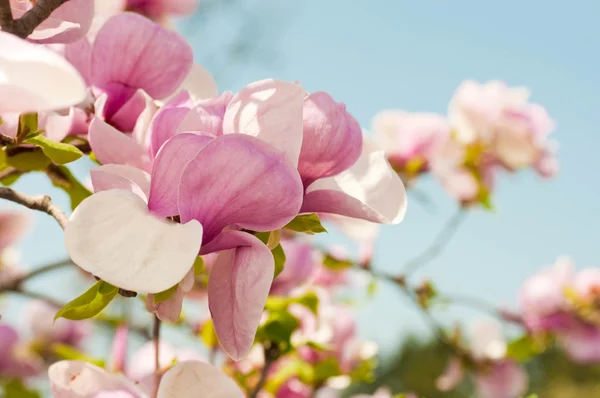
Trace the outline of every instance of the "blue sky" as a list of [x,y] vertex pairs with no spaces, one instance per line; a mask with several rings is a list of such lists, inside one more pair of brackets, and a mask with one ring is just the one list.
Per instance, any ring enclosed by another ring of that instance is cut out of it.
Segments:
[[[387,108],[444,113],[454,90],[462,80],[469,78],[478,80],[501,79],[513,85],[525,85],[533,89],[533,100],[545,105],[559,127],[553,137],[560,142],[560,175],[554,181],[544,181],[527,172],[501,178],[494,196],[495,213],[473,211],[442,256],[419,273],[419,277],[431,277],[440,290],[482,297],[491,302],[511,305],[523,279],[562,254],[572,255],[579,267],[600,265],[597,247],[600,230],[597,221],[600,205],[597,172],[600,168],[599,110],[600,60],[595,43],[600,34],[600,3],[594,1],[552,2],[537,0],[520,1],[432,0],[411,1],[397,0],[304,0],[300,2],[279,3],[259,21],[278,56],[276,62],[269,59],[238,68],[236,76],[220,83],[222,89],[238,89],[249,82],[268,77],[301,81],[308,91],[325,90],[344,103],[366,129],[377,111]],[[427,192],[435,204],[435,211],[427,210],[414,200],[410,202],[406,220],[398,226],[384,227],[376,252],[376,265],[390,272],[401,272],[400,266],[428,245],[446,220],[455,210],[455,205],[433,181],[424,180],[418,187]],[[360,309],[364,332],[384,343],[392,343],[401,334],[418,327],[418,318],[391,289],[383,288],[374,300]],[[60,229],[47,216],[36,216],[36,229],[23,243],[24,262],[32,267],[64,254]],[[60,204],[67,208],[66,198],[55,192],[41,176],[30,176],[19,182],[15,187],[28,193],[52,193]],[[210,36],[190,37],[200,63],[208,57],[202,44],[226,35],[229,30],[225,22],[211,27]],[[461,310],[442,313],[442,319],[471,318],[473,313]],[[47,281],[38,281],[38,287],[42,289]]]

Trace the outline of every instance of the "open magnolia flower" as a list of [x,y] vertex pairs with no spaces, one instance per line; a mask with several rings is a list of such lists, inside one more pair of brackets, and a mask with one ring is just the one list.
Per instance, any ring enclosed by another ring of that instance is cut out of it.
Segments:
[[[28,40],[40,43],[70,43],[78,40],[86,35],[91,26],[94,14],[94,0],[70,0],[65,2],[52,12],[49,17],[38,25],[35,29],[32,34],[27,37]],[[36,1],[24,0],[10,0],[11,10],[14,18],[19,18],[26,12],[35,6]]]
[[0,47],[2,51],[0,55],[0,114],[7,112],[21,113],[53,110],[65,108],[79,103],[85,98],[86,92],[85,83],[75,68],[61,56],[40,45],[29,43],[10,34],[0,31]]
[[[472,374],[474,384],[477,392],[476,396],[482,398],[520,398],[527,391],[528,377],[524,369],[515,361],[506,357],[507,344],[502,334],[501,325],[493,320],[480,320],[473,325],[471,343],[471,352],[472,358],[475,362],[475,368]],[[451,358],[445,371],[436,381],[437,388],[443,391],[448,391],[458,386],[464,378],[465,369],[460,359],[456,358]]]
[[[251,346],[274,275],[274,261],[269,249],[254,235],[234,229],[243,228],[254,231],[269,231],[279,229],[295,217],[300,207],[302,195],[301,180],[283,154],[258,139],[244,135],[215,136],[182,132],[169,140],[158,153],[151,175],[129,166],[106,165],[92,171],[92,180],[96,193],[82,202],[74,212],[65,231],[66,247],[76,264],[92,274],[118,287],[142,293],[158,293],[178,284],[191,269],[197,255],[223,251],[216,260],[208,286],[209,302],[216,330],[224,349],[235,358],[245,355]],[[180,223],[168,220],[178,216]]]
[[[48,373],[50,378],[52,393],[55,398],[150,398],[153,393],[121,374],[111,374],[100,368],[89,363],[77,361],[60,361],[50,366]],[[190,398],[194,397],[217,398],[241,398],[245,396],[235,382],[215,367],[207,363],[199,361],[183,361],[176,364],[163,375],[160,382],[156,398]]]

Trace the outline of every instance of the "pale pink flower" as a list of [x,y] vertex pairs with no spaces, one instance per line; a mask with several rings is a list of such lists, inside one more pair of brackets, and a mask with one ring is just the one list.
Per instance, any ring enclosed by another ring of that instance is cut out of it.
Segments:
[[91,323],[84,321],[74,321],[61,318],[54,321],[54,316],[59,309],[42,300],[34,300],[28,304],[25,311],[24,324],[26,330],[30,331],[32,337],[36,343],[41,344],[43,349],[50,349],[53,344],[57,343],[76,347],[80,347],[84,338],[91,332]]
[[547,144],[547,136],[554,128],[554,124],[542,106],[528,102],[529,92],[526,88],[510,88],[505,83],[497,81],[491,81],[484,84],[480,84],[473,81],[466,81],[459,86],[451,102],[449,111],[450,119],[456,139],[462,144],[484,143],[501,163],[510,170],[532,165],[541,157]]
[[0,322],[0,378],[18,378],[35,376],[43,369],[43,362],[40,357],[31,350],[20,338],[16,330],[7,324]]
[[[120,374],[111,374],[100,368],[88,363],[76,361],[61,361],[50,366],[48,373],[50,378],[52,394],[56,398],[96,398],[100,397],[125,398],[149,398],[153,395],[151,391]],[[209,398],[241,398],[245,396],[235,382],[215,367],[205,362],[185,360],[176,364],[163,375],[160,382],[156,398],[194,398],[199,396]]]
[[412,113],[388,110],[379,113],[373,118],[372,129],[376,143],[385,151],[392,166],[396,171],[406,173],[409,177],[428,170],[429,162],[434,151],[439,144],[448,138],[450,131],[449,122],[442,116],[431,113]]

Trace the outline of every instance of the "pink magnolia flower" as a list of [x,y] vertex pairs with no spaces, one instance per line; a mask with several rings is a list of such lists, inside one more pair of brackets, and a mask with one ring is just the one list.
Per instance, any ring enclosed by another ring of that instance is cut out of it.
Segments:
[[0,55],[0,114],[45,111],[60,109],[79,103],[84,99],[86,90],[84,82],[75,68],[61,56],[42,46],[26,42],[8,33],[0,32],[0,47],[2,51]]
[[541,271],[527,279],[521,289],[519,295],[520,306],[525,323],[533,330],[550,330],[562,327],[564,325],[569,323],[568,306],[566,301],[565,290],[571,283],[573,276],[573,264],[571,259],[565,257],[561,257],[556,260],[554,265]]
[[18,378],[34,376],[42,370],[43,364],[41,358],[28,348],[20,339],[17,331],[7,324],[0,323],[0,378]]
[[[78,40],[84,37],[90,28],[94,14],[94,0],[69,0],[60,6],[44,21],[28,36],[27,40],[42,43],[70,43]],[[10,4],[13,15],[16,19],[35,6],[36,1],[22,0],[10,0]]]
[[45,350],[51,348],[52,344],[56,343],[78,347],[81,345],[83,339],[89,334],[91,325],[87,322],[83,321],[72,321],[62,318],[60,318],[54,321],[54,316],[58,309],[44,301],[36,300],[29,303],[25,312],[24,323],[25,329],[30,331],[35,342]]
[[85,38],[64,48],[65,57],[75,65],[91,88],[92,94],[96,98],[106,95],[106,102],[96,114],[122,131],[131,132],[139,116],[147,106],[147,95],[153,99],[164,99],[173,93],[188,75],[193,63],[193,54],[189,45],[179,34],[165,29],[140,15],[132,13],[122,13],[108,19],[100,28],[94,37]]
[[[498,322],[491,320],[480,320],[473,325],[471,341],[471,351],[472,357],[476,362],[476,368],[472,375],[478,397],[485,398],[519,398],[526,392],[528,384],[527,374],[523,368],[513,360],[506,358],[506,342],[503,336]],[[444,392],[455,388],[460,384],[464,376],[464,368],[459,358],[451,358],[446,370],[436,381],[436,387]]]
[[[127,398],[150,398],[153,393],[142,386],[120,374],[111,374],[96,366],[88,363],[76,361],[60,361],[50,366],[48,373],[50,378],[52,394],[56,398],[96,398],[100,397]],[[208,398],[243,397],[243,393],[233,380],[216,368],[207,363],[199,361],[183,361],[177,363],[162,376],[156,398],[189,398],[201,396]]]
[[385,151],[392,166],[396,171],[401,172],[409,177],[415,175],[428,169],[430,159],[436,147],[449,136],[450,129],[448,121],[444,117],[431,113],[411,113],[391,110],[381,112],[374,117],[372,128],[376,143]]
[[[96,193],[82,202],[72,215],[65,231],[65,244],[73,260],[85,270],[116,286],[129,290],[145,293],[158,293],[178,284],[190,270],[197,255],[221,251],[214,264],[208,286],[209,304],[217,333],[224,349],[233,357],[238,359],[247,353],[251,346],[273,278],[274,264],[270,250],[254,235],[234,229],[244,228],[256,231],[269,231],[279,229],[293,219],[299,210],[302,192],[300,178],[284,155],[259,139],[239,134],[216,137],[204,134],[182,133],[171,138],[160,150],[154,163],[151,176],[138,169],[120,165],[105,165],[91,172]],[[182,224],[165,219],[178,215]]]
[[282,239],[280,243],[286,255],[286,262],[283,270],[273,282],[271,289],[271,294],[280,295],[286,295],[292,290],[300,285],[308,282],[313,274],[316,264],[315,257],[316,253],[311,244],[306,241],[294,239]]
[[529,92],[526,88],[510,88],[504,82],[493,81],[483,84],[479,84],[473,81],[465,81],[457,90],[451,102],[449,112],[451,122],[455,132],[455,137],[460,143],[471,144],[475,142],[482,142],[489,146],[495,157],[508,169],[512,170],[534,164],[542,155],[545,150],[548,135],[554,128],[554,124],[542,106],[528,102]]
[[278,390],[274,398],[309,398],[312,396],[313,390],[309,385],[303,383],[296,378],[292,378],[285,382]]

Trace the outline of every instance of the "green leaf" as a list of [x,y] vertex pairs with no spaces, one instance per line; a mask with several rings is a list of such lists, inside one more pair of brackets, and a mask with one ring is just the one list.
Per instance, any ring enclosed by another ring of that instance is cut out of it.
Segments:
[[22,143],[26,136],[31,135],[38,133],[38,113],[24,113],[19,116],[19,120],[17,133],[16,138],[17,143]]
[[291,337],[293,333],[300,325],[300,321],[286,310],[281,310],[283,311],[274,312],[270,314],[264,324],[259,327],[255,338],[262,343],[266,341],[278,343],[282,354],[289,352],[292,348]]
[[315,382],[318,383],[322,382],[332,377],[338,376],[342,374],[339,363],[336,358],[332,356],[322,361],[317,363],[314,367],[314,374]]
[[334,270],[344,270],[351,267],[353,264],[351,261],[347,260],[340,260],[334,257],[329,254],[328,254],[324,257],[323,261],[323,265],[329,269]]
[[63,165],[74,161],[82,157],[83,153],[76,147],[72,145],[58,142],[48,139],[42,135],[38,135],[30,138],[27,138],[25,142],[40,147],[44,153],[56,164]]
[[18,153],[13,155],[9,156],[6,161],[8,165],[13,167],[20,171],[28,172],[31,171],[37,171],[46,169],[52,162],[40,149],[35,151],[31,151]]
[[165,301],[173,297],[175,294],[177,290],[178,286],[178,283],[170,288],[164,291],[154,294],[154,303],[157,304]]
[[55,354],[63,359],[68,360],[76,360],[91,363],[99,367],[104,368],[105,366],[105,361],[101,359],[91,357],[82,352],[81,352],[70,346],[62,344],[53,344],[52,350]]
[[54,320],[55,320],[61,317],[72,320],[81,320],[91,318],[99,314],[112,300],[118,294],[118,288],[111,285],[103,281],[99,281],[80,296],[68,303],[56,313]]
[[315,212],[310,214],[298,215],[291,221],[283,228],[299,232],[311,234],[326,232],[328,231],[323,227],[319,218]]
[[543,352],[545,347],[541,342],[534,339],[529,335],[525,335],[510,342],[507,347],[507,351],[506,356],[521,362],[526,361],[531,358]]
[[306,384],[312,384],[313,376],[313,370],[310,364],[307,363],[298,358],[291,357],[291,358],[283,362],[281,366],[276,368],[273,374],[268,379],[265,385],[265,391],[275,394],[277,391],[285,382],[294,377],[298,377],[299,380]]
[[203,341],[207,347],[212,348],[216,347],[219,343],[218,337],[216,333],[212,319],[208,319],[210,320],[206,321],[200,330],[200,336]]
[[275,248],[271,250],[271,252],[273,256],[275,264],[275,269],[274,276],[275,278],[283,271],[286,259],[286,256],[284,251],[281,245],[279,243]]
[[92,194],[90,191],[77,180],[66,166],[53,166],[51,172],[47,172],[48,176],[51,178],[53,185],[62,189],[69,195],[72,209],[73,210],[86,198]]
[[41,398],[41,395],[36,391],[30,389],[26,386],[18,379],[14,379],[7,382],[3,387],[4,391],[3,398]]
[[318,309],[319,299],[316,293],[312,292],[308,292],[302,296],[299,297],[294,300],[293,301],[306,307],[312,311],[316,316],[318,312]]

